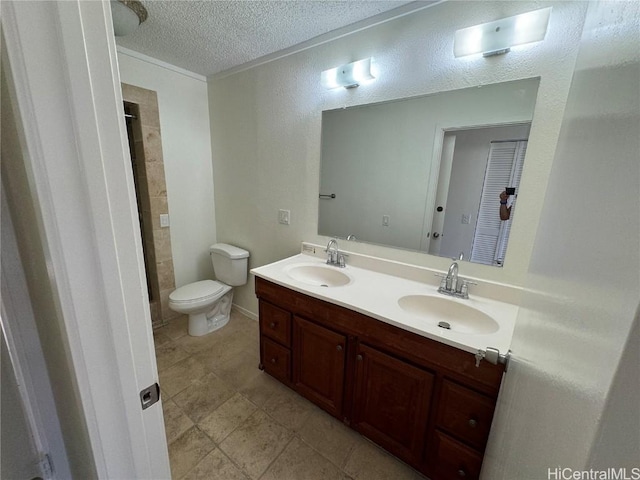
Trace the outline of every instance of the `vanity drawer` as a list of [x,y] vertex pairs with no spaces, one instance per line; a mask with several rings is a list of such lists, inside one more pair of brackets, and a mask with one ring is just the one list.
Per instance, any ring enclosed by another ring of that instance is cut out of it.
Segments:
[[436,451],[434,463],[432,467],[433,477],[439,480],[476,480],[479,478],[482,464],[482,456],[476,451],[455,440],[440,432],[436,431],[435,437],[436,441],[435,447]]
[[291,313],[262,300],[259,303],[259,316],[260,330],[262,334],[267,336],[279,343],[287,347],[291,347]]
[[461,439],[483,452],[488,437],[495,406],[495,400],[450,381],[444,380],[438,409],[437,422],[438,427]]
[[262,344],[262,364],[265,371],[274,377],[288,384],[291,380],[291,354],[290,350],[274,342],[267,338],[263,337],[261,340]]

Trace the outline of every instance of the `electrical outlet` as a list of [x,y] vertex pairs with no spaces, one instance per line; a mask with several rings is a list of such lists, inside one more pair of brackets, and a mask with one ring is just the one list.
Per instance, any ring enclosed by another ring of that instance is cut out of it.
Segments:
[[388,215],[383,215],[382,224],[384,226],[389,226],[390,216]]
[[469,224],[470,222],[470,215],[468,214],[462,214],[462,224]]
[[170,226],[169,215],[167,214],[160,214],[160,226],[163,227],[168,227]]
[[286,210],[280,209],[278,215],[278,220],[280,224],[289,225],[290,223],[290,210]]

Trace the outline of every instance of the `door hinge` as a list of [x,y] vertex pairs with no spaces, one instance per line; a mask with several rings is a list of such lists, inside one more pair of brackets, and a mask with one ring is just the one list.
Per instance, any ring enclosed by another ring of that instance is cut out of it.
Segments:
[[160,391],[159,386],[156,382],[154,384],[144,389],[140,393],[140,397],[142,408],[143,410],[151,406],[157,402],[160,398]]

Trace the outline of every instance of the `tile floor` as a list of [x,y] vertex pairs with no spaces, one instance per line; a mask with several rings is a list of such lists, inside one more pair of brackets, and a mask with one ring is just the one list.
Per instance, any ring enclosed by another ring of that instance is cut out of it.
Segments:
[[189,337],[185,316],[154,332],[172,477],[176,479],[271,480],[328,480],[425,479],[420,474],[258,369],[259,358],[258,323],[234,311],[229,324],[217,332],[201,337]]

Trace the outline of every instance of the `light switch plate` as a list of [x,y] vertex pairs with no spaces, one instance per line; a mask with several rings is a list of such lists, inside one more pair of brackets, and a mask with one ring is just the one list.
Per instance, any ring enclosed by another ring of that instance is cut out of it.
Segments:
[[390,218],[390,216],[388,215],[383,215],[382,225],[385,226],[389,226]]
[[280,224],[289,225],[290,223],[290,210],[286,210],[280,209],[278,215],[278,220]]
[[163,227],[168,227],[170,226],[169,215],[167,214],[160,214],[160,226]]

